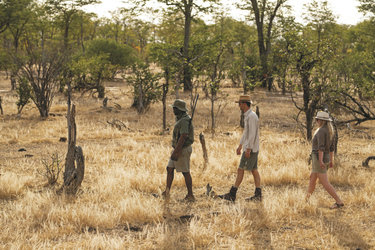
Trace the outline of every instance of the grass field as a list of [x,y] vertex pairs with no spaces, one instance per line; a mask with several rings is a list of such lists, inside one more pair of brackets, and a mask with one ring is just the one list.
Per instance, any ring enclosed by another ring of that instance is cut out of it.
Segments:
[[[311,144],[303,138],[293,119],[297,111],[288,96],[256,90],[250,95],[260,110],[260,141],[259,168],[264,198],[262,203],[249,203],[243,200],[253,194],[255,188],[251,174],[246,173],[235,203],[209,197],[205,195],[207,183],[212,186],[216,194],[226,193],[234,183],[239,160],[235,152],[242,134],[239,124],[240,112],[235,100],[241,92],[240,88],[223,88],[228,95],[227,104],[213,136],[210,130],[209,100],[203,98],[199,100],[194,118],[195,136],[191,166],[196,203],[184,203],[177,201],[187,194],[182,174],[176,174],[169,202],[153,197],[154,193],[160,194],[164,190],[166,178],[166,166],[171,150],[171,135],[162,131],[162,103],[153,104],[145,115],[137,115],[136,110],[131,108],[131,91],[123,82],[108,82],[107,89],[108,105],[114,107],[115,102],[121,106],[110,111],[101,108],[102,100],[87,96],[73,95],[73,101],[77,110],[77,145],[82,146],[85,159],[85,176],[81,188],[76,196],[57,195],[56,190],[62,185],[62,174],[56,187],[49,187],[45,178],[37,172],[43,170],[42,160],[57,152],[63,160],[67,151],[67,142],[59,142],[60,137],[67,137],[66,97],[61,94],[57,95],[51,109],[53,116],[43,119],[33,104],[27,104],[21,115],[17,115],[15,92],[10,90],[10,81],[3,79],[0,83],[0,94],[4,111],[0,118],[0,249],[247,249],[375,249],[375,162],[370,162],[370,168],[362,167],[362,163],[367,157],[375,155],[375,142],[364,137],[363,133],[350,132],[346,127],[339,128],[340,137],[335,167],[328,172],[330,181],[345,204],[345,208],[338,210],[329,210],[334,201],[318,182],[314,195],[306,203],[305,198],[311,167],[308,163]],[[201,131],[205,135],[209,159],[209,164],[205,166],[198,136]],[[375,122],[366,122],[355,128],[365,131],[375,138]],[[115,119],[122,121],[127,127],[120,130],[106,123]],[[167,125],[173,130],[174,118],[172,109],[168,108]],[[190,105],[190,96],[182,92],[181,97]],[[172,94],[168,99],[168,104],[173,103],[174,98]],[[27,151],[17,151],[23,147]]]

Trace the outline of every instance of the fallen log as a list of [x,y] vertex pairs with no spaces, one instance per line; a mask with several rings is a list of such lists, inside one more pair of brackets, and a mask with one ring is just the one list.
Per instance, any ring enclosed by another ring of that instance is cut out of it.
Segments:
[[370,160],[375,160],[375,156],[371,156],[367,158],[362,164],[363,167],[369,167],[369,165],[368,165]]

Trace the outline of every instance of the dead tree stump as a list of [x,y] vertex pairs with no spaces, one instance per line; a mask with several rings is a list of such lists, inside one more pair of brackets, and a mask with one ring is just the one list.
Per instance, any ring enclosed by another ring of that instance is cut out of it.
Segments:
[[209,163],[208,154],[207,155],[207,150],[205,142],[205,139],[203,133],[200,133],[199,137],[201,145],[202,145],[203,155],[204,160],[205,164],[205,166]]
[[70,112],[70,106],[69,104],[67,117],[68,123],[68,151],[66,157],[63,189],[68,193],[75,194],[80,186],[83,180],[84,174],[84,158],[82,149],[80,146],[76,146],[76,134],[75,111],[75,105],[72,105],[72,109]]
[[106,108],[107,106],[108,101],[108,97],[106,97],[105,99],[104,97],[103,103],[103,107]]

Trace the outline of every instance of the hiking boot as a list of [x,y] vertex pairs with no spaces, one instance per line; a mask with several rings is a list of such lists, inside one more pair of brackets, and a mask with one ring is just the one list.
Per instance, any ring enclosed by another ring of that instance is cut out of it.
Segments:
[[229,201],[233,201],[233,203],[236,199],[236,195],[238,188],[237,188],[233,186],[232,187],[230,190],[230,192],[223,195],[218,195],[219,198],[224,199]]
[[246,198],[245,201],[261,202],[262,200],[261,188],[256,188],[254,196],[250,197],[251,198]]

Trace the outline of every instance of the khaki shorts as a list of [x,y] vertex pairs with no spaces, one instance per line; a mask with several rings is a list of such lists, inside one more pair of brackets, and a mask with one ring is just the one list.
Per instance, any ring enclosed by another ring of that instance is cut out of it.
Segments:
[[245,152],[243,152],[240,163],[239,168],[244,170],[251,171],[257,169],[258,169],[257,163],[258,161],[258,153],[260,152],[251,152],[250,154],[250,158],[246,158],[245,156]]
[[181,172],[185,173],[190,171],[190,157],[192,153],[192,147],[190,146],[187,147],[182,149],[181,153],[177,161],[174,161],[170,159],[169,160],[167,167],[171,168],[176,169],[176,172]]
[[314,153],[312,153],[312,172],[315,173],[327,173],[327,169],[329,166],[329,161],[328,163],[324,163],[325,167],[326,166],[323,170],[320,166],[319,159],[318,161],[318,156]]

